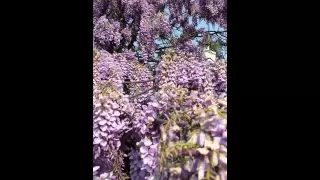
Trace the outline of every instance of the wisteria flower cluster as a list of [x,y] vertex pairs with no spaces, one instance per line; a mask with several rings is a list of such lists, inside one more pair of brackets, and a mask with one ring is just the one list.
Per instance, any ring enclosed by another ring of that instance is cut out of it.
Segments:
[[[116,53],[112,54],[112,55],[115,60],[119,65],[121,70],[120,70],[123,74],[124,85],[126,88],[126,92],[123,93],[130,95],[132,101],[136,106],[140,106],[144,103],[150,98],[152,94],[153,82],[153,78],[152,74],[147,65],[140,63],[132,51],[126,51],[122,53]],[[141,94],[140,93],[142,92],[145,92]]]
[[214,97],[211,93],[203,93],[196,91],[190,91],[185,88],[178,88],[172,82],[164,86],[155,94],[155,98],[144,108],[136,127],[143,138],[137,144],[138,149],[131,152],[131,176],[140,179],[142,175],[148,179],[156,179],[160,177],[163,179],[186,179],[191,178],[202,179],[206,176],[210,179],[226,179],[226,157],[227,141],[226,119],[220,116]]
[[174,53],[168,56],[163,56],[161,61],[157,68],[156,80],[160,88],[165,84],[172,82],[174,84],[178,87],[186,88],[191,89],[202,91],[213,91],[213,86],[212,82],[213,76],[212,72],[208,69],[207,62],[203,59],[199,57],[193,56],[194,57],[189,57],[181,53],[179,54]]
[[[214,62],[206,60],[203,55],[203,46],[212,36],[209,31],[197,27],[200,19],[212,24],[218,24],[226,29],[226,0],[93,0],[93,140],[93,180],[123,180],[127,179],[140,180],[227,180],[227,62],[220,59]],[[181,31],[181,35],[174,35],[176,31]],[[200,42],[197,46],[194,40]]]
[[[142,99],[146,101],[148,97],[138,96],[134,98],[135,93],[125,93],[126,79],[130,80],[129,86],[129,90],[135,89],[139,91],[149,87],[154,82],[148,81],[152,76],[148,68],[135,59],[130,59],[130,52],[122,53],[116,53],[112,54],[103,50],[100,51],[95,51],[94,62],[93,60],[94,84],[94,94],[93,98],[94,102],[93,107],[94,114],[93,121],[93,145],[95,174],[95,178],[110,178],[120,179],[125,178],[126,174],[123,174],[124,162],[125,152],[129,147],[130,145],[126,144],[122,144],[123,140],[123,135],[131,132],[135,132],[138,128],[135,119],[141,119],[141,113],[144,107]],[[137,86],[135,81],[142,82],[138,88],[133,86],[133,85]],[[135,141],[138,142],[139,138]],[[156,148],[156,146],[151,147]]]
[[[130,157],[130,178],[135,179],[186,179],[191,178],[202,179],[207,176],[211,179],[226,179],[226,159],[227,139],[226,120],[221,109],[213,91],[215,78],[214,73],[215,68],[206,68],[209,64],[201,58],[187,59],[184,54],[180,55],[172,53],[164,57],[158,67],[158,72],[155,77],[159,88],[155,93],[151,91],[150,96],[145,102],[130,99],[135,93],[125,94],[124,90],[125,78],[141,81],[141,90],[145,83],[154,83],[148,81],[152,76],[146,67],[134,60],[126,59],[124,55],[116,54],[111,54],[105,51],[99,51],[94,58],[95,83],[99,84],[94,91],[94,141],[94,156],[95,178],[111,178],[120,179],[126,176],[123,172],[125,155]],[[127,133],[132,133],[135,138],[135,142],[129,153],[125,154],[121,147],[126,146],[121,144],[121,137]],[[213,71],[209,77],[208,69]],[[139,68],[144,69],[139,72]]]
[[227,96],[227,64],[225,60],[220,60],[220,59],[209,65],[210,70],[213,74],[213,77],[212,81],[214,88],[215,95],[220,99],[222,99],[226,100]]
[[122,171],[123,167],[123,155],[120,149],[121,143],[120,141],[122,134],[130,130],[130,119],[133,115],[134,111],[133,106],[129,103],[128,95],[124,95],[122,89],[122,76],[120,67],[107,52],[102,52],[97,55],[100,56],[100,60],[97,60],[99,68],[97,73],[101,76],[96,77],[100,83],[94,90],[94,98],[93,111],[94,115],[93,120],[93,139],[94,165],[97,169],[97,175],[106,176],[106,173],[113,173],[115,178],[119,179],[123,177]]
[[101,16],[97,21],[96,26],[95,24],[93,35],[94,33],[94,37],[101,46],[110,46],[112,42],[113,43],[117,46],[121,45],[120,44],[121,34],[119,31],[120,31],[120,23],[111,19],[107,19],[105,16]]

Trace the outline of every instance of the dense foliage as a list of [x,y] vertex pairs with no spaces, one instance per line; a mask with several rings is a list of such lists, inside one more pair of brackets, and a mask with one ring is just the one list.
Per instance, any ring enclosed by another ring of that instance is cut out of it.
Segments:
[[[150,180],[177,179],[185,180],[190,179],[227,180],[227,64],[220,55],[217,60],[209,61],[203,56],[203,48],[218,41],[222,42],[226,36],[227,21],[227,11],[226,0],[93,0],[93,36],[94,40],[93,71],[93,180],[130,179],[135,180],[146,179]],[[212,24],[217,24],[225,29],[222,31],[212,31],[198,28],[199,19]],[[179,30],[183,33],[179,36],[175,36],[174,32]]]

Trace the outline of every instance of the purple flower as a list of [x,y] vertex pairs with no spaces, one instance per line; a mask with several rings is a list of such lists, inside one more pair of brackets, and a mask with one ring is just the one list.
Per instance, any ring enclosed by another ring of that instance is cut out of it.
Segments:
[[120,112],[118,111],[114,111],[113,116],[120,116]]
[[146,136],[144,140],[144,145],[147,146],[151,146],[152,144],[153,143],[149,140],[151,139],[148,139]]
[[94,138],[93,144],[101,144],[99,143],[103,140],[99,138],[98,138]]
[[140,147],[140,151],[143,155],[144,154],[148,152],[148,147],[147,146],[144,146]]

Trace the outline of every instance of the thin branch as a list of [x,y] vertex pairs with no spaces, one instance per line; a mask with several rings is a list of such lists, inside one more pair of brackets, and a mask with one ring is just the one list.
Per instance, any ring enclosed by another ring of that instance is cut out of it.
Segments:
[[[210,36],[216,35],[219,39],[219,35],[225,38],[228,38],[224,35],[219,33],[209,33]],[[198,36],[194,36],[197,37],[203,37],[203,35],[196,35]]]
[[175,46],[165,46],[163,47],[158,48],[155,50],[160,50],[168,48],[173,48]]
[[207,31],[207,32],[220,33],[226,33],[228,31]]
[[163,119],[155,118],[155,122],[159,123],[157,124],[162,124],[166,122],[167,122],[167,121]]
[[146,62],[158,62],[159,64],[159,61],[157,60],[149,60]]
[[219,35],[225,38],[226,38],[228,37],[222,34],[217,34],[218,37]]
[[[166,123],[167,121],[168,123],[169,117],[166,115],[167,120],[163,119],[155,118],[155,122],[161,125],[162,124]],[[184,122],[180,122],[182,121],[178,122],[175,122],[176,124],[182,127],[184,127],[188,125],[188,123]]]
[[152,81],[156,78],[152,78],[154,79],[151,79],[143,81],[128,81],[124,82],[124,84],[137,83],[143,83]]
[[137,94],[130,97],[128,98],[131,99],[138,96],[143,94],[151,90],[156,88],[156,86],[154,86],[142,92]]
[[177,43],[183,43],[195,37],[196,35],[197,37],[198,32],[194,32],[190,34],[183,34],[182,33],[181,38],[180,37],[177,41]]

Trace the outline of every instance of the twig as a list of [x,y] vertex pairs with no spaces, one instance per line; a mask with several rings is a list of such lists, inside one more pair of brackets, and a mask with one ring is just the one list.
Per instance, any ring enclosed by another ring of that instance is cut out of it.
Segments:
[[130,97],[128,98],[131,99],[145,93],[151,90],[156,88],[156,86],[153,86],[153,87],[146,90],[142,92],[137,94]]
[[159,124],[163,124],[163,123],[167,122],[167,121],[163,119],[155,118],[155,121],[159,123]]
[[[155,118],[155,121],[160,124],[162,124],[168,122],[168,120]],[[187,124],[188,126],[188,123],[182,122],[176,122],[176,124],[182,127],[186,126]]]
[[220,33],[226,33],[228,31],[207,31],[207,32]]
[[137,83],[142,83],[149,82],[155,80],[155,78],[154,78],[152,79],[151,79],[143,81],[129,81],[123,82],[124,84]]
[[157,60],[148,60],[148,62],[160,62]]
[[164,46],[166,47],[161,47],[156,49],[156,50],[160,50],[168,48],[173,48],[175,46]]

